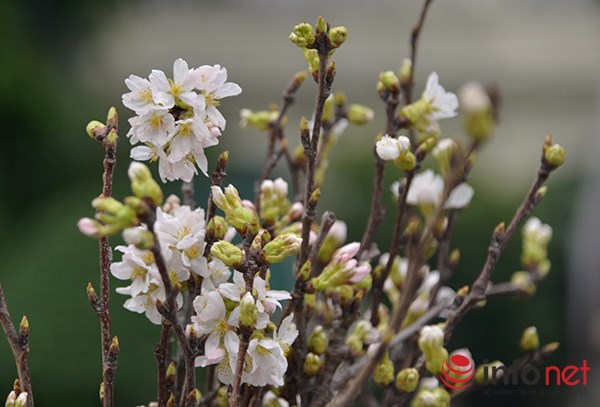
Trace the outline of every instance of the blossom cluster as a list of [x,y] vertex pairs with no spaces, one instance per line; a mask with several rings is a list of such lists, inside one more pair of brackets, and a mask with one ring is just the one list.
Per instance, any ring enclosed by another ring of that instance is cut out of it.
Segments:
[[173,64],[173,79],[168,78],[162,70],[153,70],[147,79],[132,74],[124,81],[131,92],[123,94],[123,104],[137,114],[129,120],[131,128],[127,135],[133,145],[140,144],[132,149],[131,158],[140,161],[159,161],[159,172],[163,181],[181,179],[189,182],[196,173],[198,168],[207,175],[207,160],[204,152],[205,148],[216,145],[220,136],[226,125],[226,120],[217,108],[222,98],[241,94],[241,88],[233,82],[227,82],[227,70],[219,65],[204,65],[194,69],[189,68],[187,62],[178,58]]
[[[160,243],[161,255],[165,260],[170,279],[184,284],[190,277],[191,273],[204,277],[209,281],[216,276],[225,275],[224,265],[217,260],[208,263],[204,256],[205,240],[205,230],[204,211],[200,208],[192,210],[187,206],[181,206],[178,197],[171,196],[163,208],[157,208],[157,219],[155,225],[156,234]],[[111,272],[116,279],[132,281],[129,286],[116,288],[118,293],[131,296],[124,304],[125,308],[138,313],[145,313],[148,319],[155,324],[160,324],[163,318],[157,309],[157,300],[165,303],[166,299],[165,289],[153,253],[149,250],[140,249],[134,243],[126,246],[119,246],[115,249],[122,253],[122,260],[111,265]],[[124,240],[135,240],[135,235],[146,230],[144,226],[124,230]],[[178,306],[182,306],[182,296],[179,292],[177,299]]]

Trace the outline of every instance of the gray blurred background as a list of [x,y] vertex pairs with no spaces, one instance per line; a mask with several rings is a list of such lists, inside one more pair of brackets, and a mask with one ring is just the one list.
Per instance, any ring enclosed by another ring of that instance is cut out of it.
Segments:
[[[15,2],[0,0],[0,116],[2,127],[0,142],[0,276],[14,320],[27,313],[31,324],[31,366],[38,405],[96,406],[100,372],[98,322],[88,305],[84,289],[88,281],[97,282],[96,242],[79,235],[74,225],[79,217],[91,215],[90,200],[99,193],[102,150],[85,135],[84,127],[90,119],[103,118],[109,105],[116,105],[121,115],[122,134],[114,195],[124,197],[128,188],[126,173],[129,145],[124,136],[129,113],[120,103],[125,78],[132,73],[145,77],[154,67],[171,74],[173,60],[181,56],[192,66],[217,63],[226,66],[231,80],[241,84],[244,93],[221,104],[229,124],[218,146],[210,150],[209,161],[225,148],[231,151],[230,179],[247,195],[264,159],[265,134],[238,128],[239,108],[263,109],[280,99],[281,92],[293,73],[306,67],[301,52],[286,39],[294,24],[324,16],[335,25],[347,25],[350,34],[347,42],[335,55],[338,71],[334,88],[346,92],[350,101],[368,105],[377,112],[373,124],[362,128],[350,127],[334,151],[321,208],[331,209],[350,224],[349,238],[358,239],[364,226],[372,182],[372,144],[376,133],[383,129],[383,109],[374,89],[380,71],[397,69],[408,52],[409,33],[420,12],[421,1],[296,0],[218,1],[65,1]],[[478,190],[468,211],[460,218],[454,245],[462,250],[462,262],[451,285],[456,288],[472,280],[483,262],[490,232],[500,220],[508,220],[533,178],[544,136],[549,133],[567,149],[567,164],[552,177],[546,199],[535,212],[556,232],[550,247],[553,270],[534,298],[524,302],[500,298],[468,318],[456,333],[450,348],[469,346],[477,362],[499,358],[507,364],[520,355],[517,344],[522,328],[536,323],[543,342],[558,340],[564,345],[549,363],[563,366],[588,360],[593,382],[586,389],[598,388],[595,367],[600,366],[599,257],[600,151],[600,1],[589,0],[435,0],[421,38],[417,67],[417,92],[421,91],[428,73],[436,69],[446,89],[455,91],[469,79],[500,86],[503,102],[500,124],[494,138],[480,156],[471,180]],[[155,372],[151,348],[159,332],[142,317],[122,310],[123,296],[113,296],[114,332],[122,341],[116,389],[119,407],[147,403],[153,394]],[[521,398],[471,395],[454,403],[463,406],[600,405],[600,396],[560,387],[552,396],[541,392]],[[307,80],[290,112],[288,136],[296,145],[299,116],[310,115],[315,86]],[[495,281],[505,281],[519,266],[520,241],[517,236],[494,274]],[[0,396],[8,394],[15,372],[7,344],[0,339]],[[459,120],[444,121],[444,135],[453,137],[461,134]],[[391,218],[378,234],[378,242],[387,247]],[[205,203],[207,179],[196,180],[199,200]],[[178,185],[168,185],[166,190],[177,193]],[[390,171],[389,183],[401,173]]]

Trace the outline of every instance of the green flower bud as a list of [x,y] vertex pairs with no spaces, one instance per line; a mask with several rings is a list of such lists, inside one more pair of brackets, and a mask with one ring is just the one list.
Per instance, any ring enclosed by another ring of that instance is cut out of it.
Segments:
[[327,346],[328,342],[328,338],[322,325],[317,325],[313,330],[309,338],[308,343],[309,350],[314,353],[318,355],[325,353]]
[[98,138],[103,136],[106,132],[106,125],[97,120],[93,120],[88,123],[86,127],[86,132],[90,138]]
[[315,78],[315,74],[319,71],[319,57],[318,53],[316,49],[304,49],[304,57],[308,64],[309,72]]
[[309,352],[306,356],[303,366],[303,371],[307,376],[312,377],[316,376],[319,372],[324,362],[319,355]]
[[426,366],[427,370],[436,375],[441,372],[441,368],[443,364],[448,358],[448,351],[444,348],[437,348],[428,353],[425,353],[426,359]]
[[442,175],[446,175],[451,168],[454,161],[459,152],[458,146],[454,140],[446,138],[439,141],[436,146],[432,150],[432,154],[438,163],[440,172]]
[[405,171],[409,171],[413,170],[416,166],[416,157],[412,152],[408,151],[407,152],[401,153],[399,157],[395,161],[394,159],[394,164],[400,169]]
[[266,261],[271,264],[280,262],[289,256],[298,253],[302,240],[302,239],[293,234],[283,234],[285,235],[280,235],[264,246],[264,256]]
[[516,271],[511,277],[511,283],[528,295],[534,295],[537,289],[530,276],[530,273],[526,271]]
[[154,206],[161,206],[163,199],[163,193],[160,186],[152,177],[150,170],[144,164],[137,162],[132,162],[128,170],[128,175],[131,181],[131,189],[135,196],[141,199],[148,199]]
[[110,107],[108,112],[107,115],[106,124],[116,129],[118,126],[118,114],[116,109],[114,106]]
[[535,350],[539,348],[540,343],[538,334],[536,326],[530,326],[524,330],[520,341],[519,345],[522,350],[527,352]]
[[255,127],[257,130],[264,131],[270,130],[271,126],[277,119],[279,114],[278,111],[252,111],[248,109],[242,109],[240,112],[241,121],[240,126],[244,128],[248,126]]
[[327,31],[327,23],[323,17],[321,16],[319,16],[317,21],[316,28],[316,32],[317,34],[326,33]]
[[385,71],[380,74],[380,78],[379,78],[384,87],[389,90],[393,92],[397,92],[399,91],[400,83],[399,79],[393,71]]
[[485,141],[491,136],[495,125],[494,120],[491,101],[484,87],[480,83],[471,82],[462,87],[459,94],[460,105],[464,115],[464,123],[467,134],[476,141]]
[[335,27],[329,30],[328,36],[330,44],[333,48],[338,48],[344,43],[348,36],[348,32],[347,28],[343,26],[338,26],[340,27]]
[[304,48],[315,43],[316,37],[313,31],[313,27],[307,23],[302,23],[294,26],[293,30],[289,37],[290,41],[299,47]]
[[384,387],[388,385],[394,381],[394,369],[392,361],[389,358],[387,354],[386,354],[375,367],[373,378],[374,382],[379,386]]
[[402,63],[400,70],[400,74],[399,79],[400,82],[403,86],[411,82],[411,78],[412,62],[410,58],[405,58]]
[[233,267],[239,267],[241,264],[243,256],[242,250],[236,246],[226,241],[222,240],[213,244],[210,250],[212,255],[221,261],[228,266]]
[[226,407],[229,405],[228,402],[228,391],[227,386],[220,386],[218,390],[215,399],[216,403],[218,407]]
[[326,99],[324,104],[322,116],[322,121],[325,123],[329,122],[333,117],[334,115],[335,105],[334,101],[335,103],[334,95],[330,94]]
[[250,292],[246,292],[246,293],[242,298],[240,302],[240,311],[239,322],[242,327],[253,327],[256,325],[258,313],[257,307],[254,298]]
[[373,110],[363,105],[357,104],[351,104],[348,106],[347,117],[348,121],[353,124],[358,125],[364,125],[369,123],[374,118],[374,114]]
[[125,205],[113,198],[97,198],[92,202],[92,206],[97,210],[96,217],[102,224],[97,223],[93,224],[87,220],[90,224],[83,225],[83,218],[78,224],[81,231],[85,234],[92,236],[92,234],[86,233],[84,226],[89,226],[90,233],[93,225],[96,229],[96,237],[107,236],[111,236],[126,228],[137,226],[140,224],[135,211],[130,207]]
[[563,147],[558,144],[553,144],[545,150],[544,157],[546,165],[551,169],[555,169],[559,167],[564,164],[565,158],[565,152]]
[[418,384],[419,380],[419,375],[418,371],[414,368],[406,368],[397,373],[395,384],[398,389],[407,392],[413,392],[416,388]]
[[220,216],[214,216],[209,222],[207,226],[207,232],[219,240],[223,239],[228,229],[228,225],[224,218]]

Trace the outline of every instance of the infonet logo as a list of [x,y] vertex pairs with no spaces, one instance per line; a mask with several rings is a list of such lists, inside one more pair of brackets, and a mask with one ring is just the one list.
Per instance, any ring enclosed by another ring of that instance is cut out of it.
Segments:
[[[519,385],[534,386],[541,384],[545,386],[564,386],[571,387],[580,385],[587,386],[587,375],[590,370],[587,360],[582,361],[581,366],[569,365],[562,368],[553,365],[540,368],[530,364],[523,365],[521,361],[517,360],[510,366],[498,366],[484,365],[483,370],[482,385],[494,385],[498,384],[515,386]],[[463,354],[453,354],[442,365],[439,378],[448,389],[458,390],[466,388],[472,384],[475,373],[475,366],[471,358]]]
[[475,372],[474,362],[468,357],[462,354],[458,353],[449,357],[443,364],[441,370],[440,379],[448,388],[456,390],[462,389],[469,386],[472,382]]

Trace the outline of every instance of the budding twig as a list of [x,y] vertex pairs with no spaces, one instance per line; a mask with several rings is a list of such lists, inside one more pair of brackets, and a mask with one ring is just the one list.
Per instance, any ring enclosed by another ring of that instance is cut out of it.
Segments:
[[[99,241],[100,275],[101,290],[98,305],[95,309],[101,324],[103,379],[103,407],[110,407],[114,406],[114,371],[116,367],[109,366],[108,359],[112,338],[110,326],[110,268],[112,260],[112,252],[108,236],[102,236]],[[105,151],[103,163],[104,169],[103,176],[102,197],[106,198],[111,197],[112,193],[114,168],[116,164],[116,153],[118,141],[117,131],[118,127],[118,115],[114,107],[109,110],[106,125],[88,129],[88,134],[97,141],[101,143]]]
[[28,392],[27,403],[27,407],[34,407],[31,379],[28,362],[29,345],[28,347],[29,329],[26,317],[23,318],[20,329],[18,334],[10,317],[3,290],[0,284],[0,323],[11,348],[16,365],[17,370],[22,391]]
[[[270,135],[266,158],[260,178],[255,185],[255,199],[254,203],[258,213],[260,213],[260,188],[263,180],[267,179],[281,157],[285,156],[288,164],[291,180],[292,190],[295,197],[299,190],[299,169],[289,150],[287,139],[284,134],[283,121],[288,109],[295,101],[295,94],[303,83],[306,76],[306,72],[298,72],[290,81],[282,96],[283,102],[279,110],[278,115],[275,121],[269,124],[270,130]],[[279,151],[275,153],[276,142],[279,141],[280,147]]]

